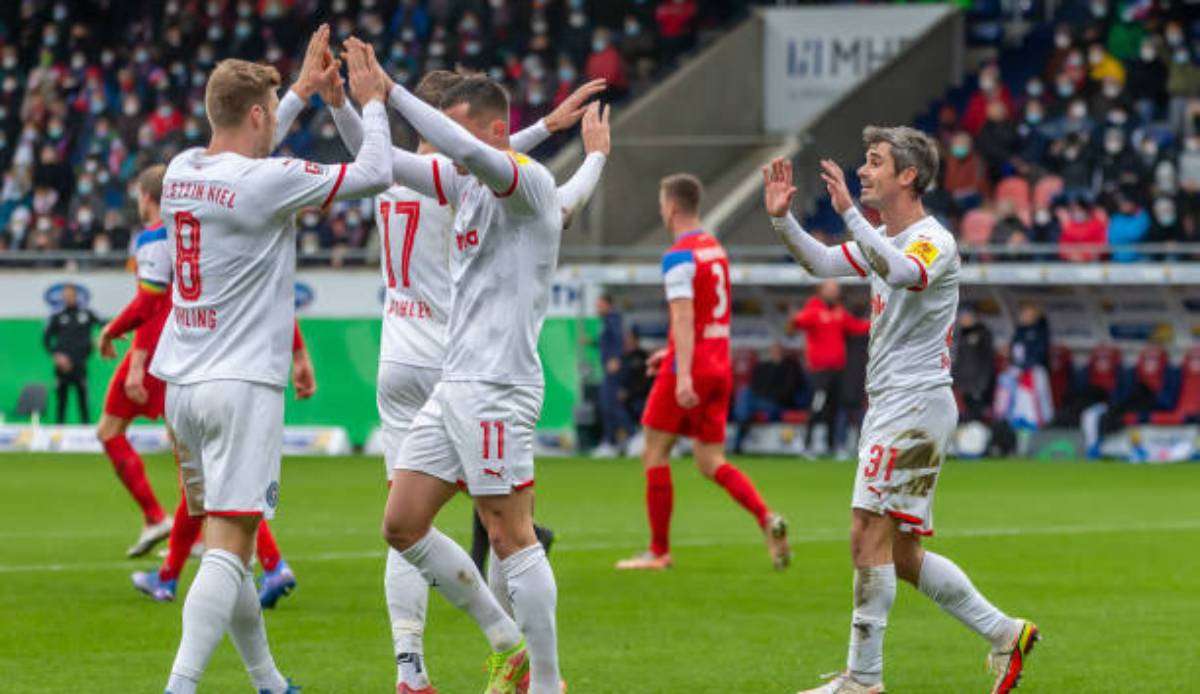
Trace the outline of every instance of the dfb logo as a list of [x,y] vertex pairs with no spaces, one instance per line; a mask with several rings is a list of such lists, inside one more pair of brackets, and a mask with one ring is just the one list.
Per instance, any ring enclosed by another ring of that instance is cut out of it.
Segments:
[[272,481],[267,488],[264,497],[266,504],[273,509],[277,507],[279,496],[279,485],[277,481]]
[[294,282],[294,303],[295,309],[299,310],[309,306],[315,301],[315,292],[312,286],[302,282]]
[[456,234],[456,242],[459,251],[464,251],[469,247],[478,246],[479,243],[477,229],[472,229],[463,234]]

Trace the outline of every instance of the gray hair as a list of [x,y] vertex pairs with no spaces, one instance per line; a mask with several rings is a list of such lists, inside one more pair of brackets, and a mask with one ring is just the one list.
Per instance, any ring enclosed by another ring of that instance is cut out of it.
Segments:
[[863,141],[865,149],[884,141],[890,145],[896,175],[909,168],[914,168],[916,173],[914,189],[918,196],[929,189],[937,173],[939,165],[938,147],[933,138],[923,132],[907,126],[890,127],[868,126],[863,130]]

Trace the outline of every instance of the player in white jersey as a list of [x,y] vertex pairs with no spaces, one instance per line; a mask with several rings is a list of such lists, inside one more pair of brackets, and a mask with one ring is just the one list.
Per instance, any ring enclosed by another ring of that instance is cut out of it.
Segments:
[[[268,646],[258,598],[248,566],[259,519],[271,517],[278,502],[283,399],[293,340],[295,242],[293,215],[302,207],[379,193],[390,183],[385,82],[364,66],[350,66],[351,92],[364,106],[365,142],[354,163],[329,167],[301,161],[267,158],[276,135],[279,76],[274,67],[225,59],[209,75],[204,104],[214,132],[208,148],[189,149],[170,161],[163,185],[162,213],[173,242],[173,306],[150,371],[167,383],[166,416],[181,467],[181,477],[191,510],[206,513],[206,551],[183,608],[183,634],[166,689],[174,694],[192,694],[214,649],[228,631],[258,691],[274,693],[294,690],[276,668]],[[328,49],[328,26],[321,26],[309,44],[300,79],[314,82],[322,72],[339,69]]]
[[[381,268],[385,289],[377,393],[386,472],[389,480],[404,439],[416,415],[441,379],[441,367],[446,349],[446,324],[451,302],[450,237],[454,213],[447,200],[422,194],[402,185],[394,185],[374,200],[374,212],[381,245]],[[422,651],[429,586],[418,570],[393,548],[389,548],[384,584],[392,630],[398,694],[428,694],[434,691]],[[581,87],[545,118],[510,138],[515,151],[529,151],[554,133],[572,127],[583,115],[585,102],[606,87],[605,80],[596,80]],[[362,140],[360,116],[346,101],[340,78],[336,75],[319,92],[330,107],[339,132],[350,153],[357,152]],[[439,105],[445,92],[465,78],[462,74],[441,70],[425,74],[414,93],[428,104]],[[600,173],[594,166],[584,167],[559,191],[567,213],[586,198]],[[422,139],[416,154],[438,159],[442,166],[452,163]],[[474,563],[480,567],[488,552],[485,534],[476,515],[473,520],[483,545]],[[549,530],[534,526],[541,543],[548,549]],[[501,575],[494,560],[490,563],[489,582],[496,583]],[[596,127],[608,128],[597,120]]]
[[[452,167],[398,150],[392,153],[395,180],[419,192],[447,200],[455,209],[451,254],[451,275],[454,286],[442,380],[417,416],[402,447],[385,513],[384,537],[444,595],[475,618],[492,646],[488,692],[512,692],[527,672],[533,694],[559,691],[555,618],[556,590],[552,571],[532,528],[533,432],[542,404],[542,373],[535,346],[548,301],[562,227],[562,206],[552,175],[538,163],[510,151],[507,96],[499,85],[484,77],[468,77],[446,94],[440,112],[395,84],[389,100],[425,139],[455,163]],[[484,520],[506,580],[516,622],[502,608],[463,549],[431,526],[438,511],[456,492],[459,481],[465,484]],[[353,41],[348,60],[375,60],[369,45]]]
[[816,277],[857,276],[870,278],[872,315],[867,382],[869,404],[859,444],[859,459],[852,504],[851,552],[855,569],[854,602],[847,669],[823,686],[806,691],[824,694],[882,692],[883,639],[899,576],[992,644],[988,660],[996,675],[991,692],[1004,694],[1015,687],[1039,633],[1034,623],[1009,617],[988,602],[955,563],[920,546],[920,537],[933,534],[931,499],[958,416],[951,388],[949,345],[958,302],[960,262],[954,237],[924,210],[920,197],[937,174],[937,144],[925,134],[908,127],[867,127],[863,134],[867,162],[859,170],[862,203],[879,211],[883,225],[875,229],[854,205],[839,165],[823,160],[823,177],[834,207],[843,217],[854,241],[830,248],[804,232],[788,210],[794,193],[790,160],[777,159],[764,171],[766,207],[774,227],[797,260]]

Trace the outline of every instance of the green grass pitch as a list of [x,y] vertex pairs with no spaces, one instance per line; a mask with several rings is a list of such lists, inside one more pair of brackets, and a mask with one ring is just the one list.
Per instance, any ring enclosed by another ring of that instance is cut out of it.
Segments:
[[[684,461],[676,463],[675,569],[661,574],[616,573],[612,562],[645,546],[643,491],[639,463],[556,459],[539,462],[538,517],[559,535],[551,557],[558,579],[561,662],[572,693],[794,692],[845,662],[851,579],[846,538],[853,469],[847,464],[758,459],[739,460],[772,504],[791,520],[796,561],[789,572],[774,573],[752,520]],[[1194,631],[1200,614],[1200,465],[1151,466],[1013,461],[947,464],[935,504],[938,535],[926,545],[957,560],[991,600],[1012,614],[1034,618],[1045,631],[1020,691],[1034,692],[1200,692],[1200,664]],[[182,598],[196,562],[186,569],[178,603],[157,605],[131,589],[128,573],[157,563],[122,559],[140,518],[104,459],[92,456],[9,455],[0,458],[0,692],[157,692],[162,690],[178,639]],[[287,459],[275,535],[299,579],[299,590],[266,616],[270,638],[279,667],[310,693],[392,691],[394,672],[382,587],[384,548],[378,530],[385,489],[377,458]],[[983,643],[909,586],[901,584],[887,634],[885,671],[889,692],[986,692]],[[481,691],[486,644],[468,619],[434,595],[426,644],[430,669],[442,694]],[[200,690],[207,692],[251,691],[233,647],[227,641],[218,649]],[[161,499],[172,508],[177,500],[171,460],[155,456],[146,462]],[[462,542],[468,537],[468,506],[460,497],[445,510],[439,525]]]

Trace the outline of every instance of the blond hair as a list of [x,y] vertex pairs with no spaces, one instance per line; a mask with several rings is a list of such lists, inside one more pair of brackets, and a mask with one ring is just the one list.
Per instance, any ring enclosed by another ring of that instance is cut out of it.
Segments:
[[157,204],[160,200],[162,192],[166,166],[162,164],[156,164],[147,168],[140,172],[136,179],[136,185],[140,194],[147,195]]
[[280,75],[275,67],[237,59],[227,59],[220,62],[210,75],[206,86],[205,105],[209,121],[214,129],[235,127],[241,124],[254,105],[259,105],[267,109],[271,93],[282,85]]

